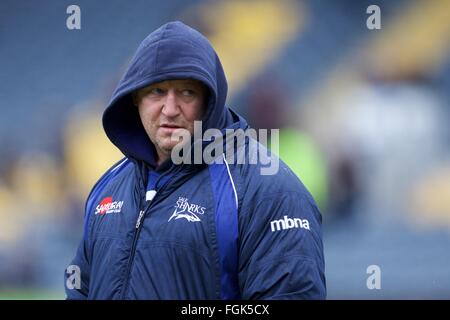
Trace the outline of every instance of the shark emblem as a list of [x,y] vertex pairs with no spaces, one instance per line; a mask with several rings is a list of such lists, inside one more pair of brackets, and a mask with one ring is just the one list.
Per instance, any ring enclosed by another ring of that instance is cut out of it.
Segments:
[[205,207],[196,204],[190,203],[187,198],[183,197],[179,197],[176,203],[174,212],[171,216],[168,221],[184,218],[190,222],[198,222],[202,220],[198,217],[205,213]]

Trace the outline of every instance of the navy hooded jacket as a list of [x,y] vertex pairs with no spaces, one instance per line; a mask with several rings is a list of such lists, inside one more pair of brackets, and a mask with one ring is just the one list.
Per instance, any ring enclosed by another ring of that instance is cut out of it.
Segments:
[[[243,130],[248,128],[246,121],[225,105],[227,93],[227,83],[219,58],[207,39],[197,31],[179,22],[169,22],[150,34],[140,45],[103,116],[104,129],[110,139],[126,156],[102,176],[93,188],[86,202],[83,238],[70,267],[66,271],[66,293],[68,299],[324,299],[326,295],[320,213],[312,197],[292,171],[280,159],[278,172],[273,175],[261,175],[263,162],[235,164],[223,155],[216,155],[224,161],[208,164],[173,164],[170,160],[157,168],[155,158],[155,148],[145,132],[131,97],[132,92],[153,83],[173,79],[194,79],[202,82],[209,90],[207,106],[203,118],[203,131],[209,128]],[[236,147],[243,151],[247,159],[253,157],[261,145],[247,137]],[[145,199],[148,190],[154,194],[152,201]],[[202,151],[209,143],[202,142]]]

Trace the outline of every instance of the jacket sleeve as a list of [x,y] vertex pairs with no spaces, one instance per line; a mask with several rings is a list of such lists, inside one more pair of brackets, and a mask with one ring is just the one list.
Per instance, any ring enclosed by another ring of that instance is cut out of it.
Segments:
[[66,299],[71,300],[82,300],[88,298],[89,289],[90,271],[89,238],[89,234],[90,212],[92,211],[93,199],[93,194],[95,190],[95,185],[86,202],[83,233],[83,237],[80,242],[74,258],[66,269],[65,272],[65,285]]
[[256,196],[252,199],[246,200],[254,203],[246,206],[239,219],[239,234],[240,238],[239,257],[239,282],[242,299],[326,299],[326,286],[324,272],[324,262],[321,225],[321,215],[311,196],[305,188],[299,191],[292,191],[266,194],[262,197]]
[[71,263],[65,271],[65,283],[66,299],[87,299],[89,294],[89,285],[91,270],[89,247],[90,249],[89,240],[91,236],[90,220],[98,196],[105,186],[120,172],[129,164],[131,163],[126,157],[117,162],[108,170],[104,174],[96,183],[93,187],[87,199],[85,207],[85,212],[83,238],[80,243],[75,256]]
[[82,300],[87,299],[89,291],[90,263],[89,265],[87,250],[87,241],[84,237],[78,247],[75,257],[65,271],[65,285],[66,299],[71,300]]

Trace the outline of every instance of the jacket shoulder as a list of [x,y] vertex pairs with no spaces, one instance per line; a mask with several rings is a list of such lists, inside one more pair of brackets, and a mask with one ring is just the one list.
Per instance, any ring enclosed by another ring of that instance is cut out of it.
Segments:
[[[87,198],[85,209],[86,214],[92,211],[90,210],[94,199],[96,199],[103,189],[108,185],[117,177],[128,168],[132,166],[133,162],[129,160],[129,159],[125,157],[118,161],[103,174],[94,185],[89,194]],[[89,217],[85,217],[85,219]]]
[[312,197],[309,192],[296,174],[291,170],[289,166],[270,150],[258,142],[251,141],[245,145],[246,149],[241,152],[245,155],[240,159],[244,159],[243,163],[238,162],[230,167],[238,181],[242,192],[247,194],[252,191],[262,195],[272,195],[278,193],[293,192],[301,194],[308,198]]

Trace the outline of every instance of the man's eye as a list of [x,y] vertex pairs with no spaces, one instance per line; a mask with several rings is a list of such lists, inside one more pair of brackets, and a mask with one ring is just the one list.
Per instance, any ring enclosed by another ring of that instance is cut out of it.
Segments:
[[162,89],[158,88],[151,88],[149,92],[150,94],[159,95],[163,94],[165,92]]
[[190,89],[186,89],[182,91],[182,94],[185,96],[191,96],[195,95],[195,91]]

